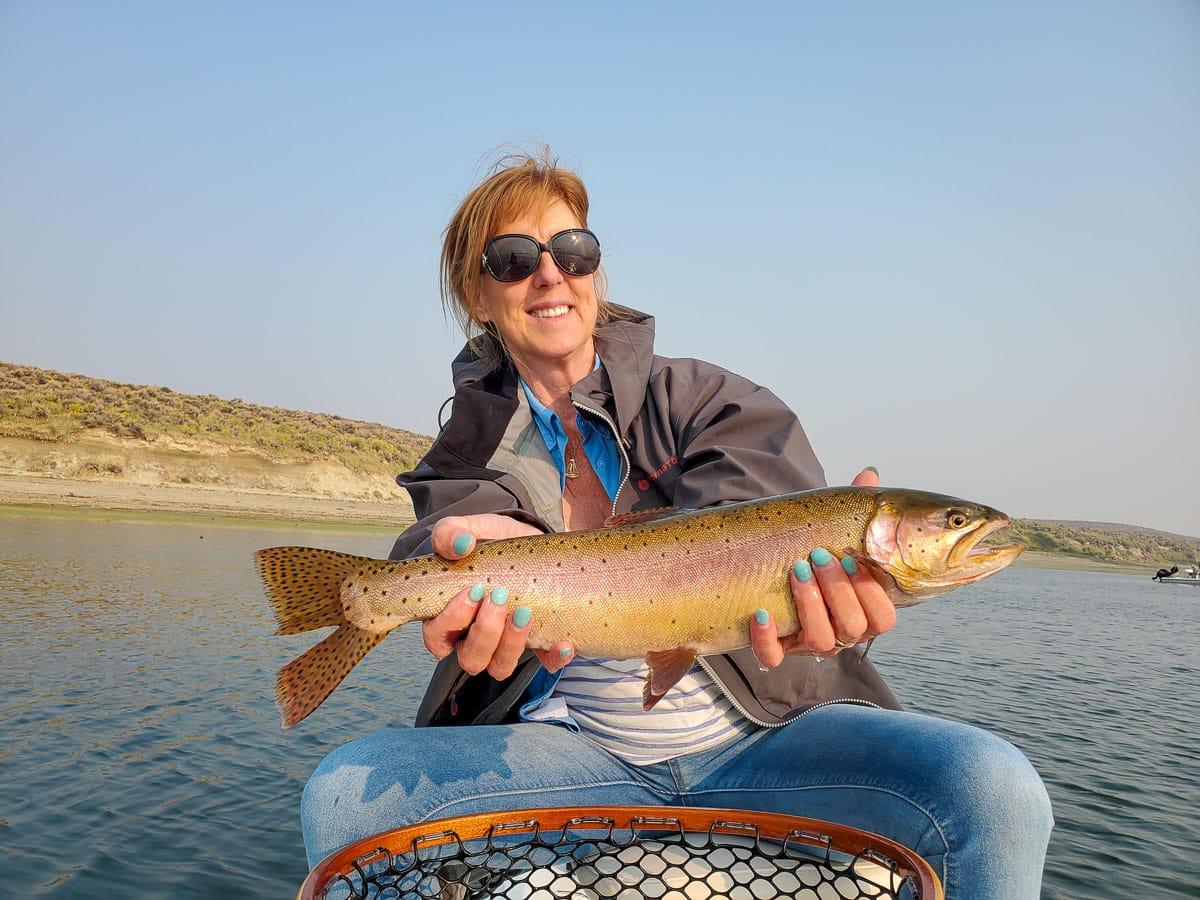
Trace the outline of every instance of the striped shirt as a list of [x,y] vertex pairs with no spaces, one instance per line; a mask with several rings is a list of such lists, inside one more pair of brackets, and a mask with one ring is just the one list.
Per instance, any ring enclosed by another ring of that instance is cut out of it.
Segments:
[[647,765],[710,748],[740,735],[745,721],[704,669],[696,665],[649,711],[642,710],[642,687],[648,667],[643,660],[612,660],[577,658],[564,669],[551,697],[565,701],[568,715],[577,723],[583,733],[613,755],[635,765]]

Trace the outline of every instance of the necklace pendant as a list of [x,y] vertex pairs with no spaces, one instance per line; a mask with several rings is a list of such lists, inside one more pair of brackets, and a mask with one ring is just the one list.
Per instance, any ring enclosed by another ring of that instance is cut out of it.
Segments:
[[567,458],[565,468],[565,477],[569,479],[574,479],[579,477],[579,472],[573,456]]

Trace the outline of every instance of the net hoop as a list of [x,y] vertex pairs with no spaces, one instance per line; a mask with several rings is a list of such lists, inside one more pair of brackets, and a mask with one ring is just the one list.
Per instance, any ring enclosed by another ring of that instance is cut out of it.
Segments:
[[[776,813],[732,809],[640,806],[596,806],[588,807],[524,809],[435,820],[370,836],[329,855],[307,875],[296,900],[377,898],[450,898],[454,900],[499,897],[521,900],[658,897],[664,900],[713,900],[717,898],[813,898],[819,900],[868,897],[945,900],[934,869],[914,851],[881,835],[825,821]],[[803,874],[809,867],[819,875]]]

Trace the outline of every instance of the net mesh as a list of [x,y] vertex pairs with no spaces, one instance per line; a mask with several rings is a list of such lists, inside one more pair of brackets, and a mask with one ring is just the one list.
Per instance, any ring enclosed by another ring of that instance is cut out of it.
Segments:
[[689,810],[686,819],[673,815],[565,815],[555,822],[552,810],[536,810],[491,817],[473,829],[471,819],[445,820],[378,836],[332,856],[311,873],[299,896],[337,900],[418,898],[536,900],[555,898],[638,900],[678,900],[802,898],[809,900],[854,900],[858,898],[899,898],[928,900],[942,896],[929,865],[909,850],[870,833],[795,817],[727,810]]

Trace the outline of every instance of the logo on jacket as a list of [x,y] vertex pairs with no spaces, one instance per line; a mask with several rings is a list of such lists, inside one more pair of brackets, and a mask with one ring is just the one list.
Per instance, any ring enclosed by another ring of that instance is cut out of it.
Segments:
[[678,460],[677,456],[672,456],[652,474],[645,478],[638,480],[637,485],[639,489],[644,491],[649,489],[651,483],[656,481],[672,467],[678,465]]

